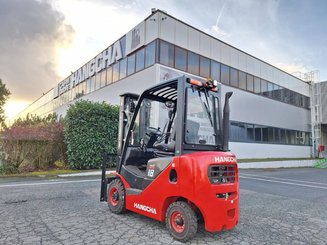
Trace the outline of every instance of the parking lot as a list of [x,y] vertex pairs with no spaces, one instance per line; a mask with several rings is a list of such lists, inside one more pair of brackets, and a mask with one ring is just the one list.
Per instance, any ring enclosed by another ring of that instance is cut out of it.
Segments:
[[[4,178],[0,179],[0,244],[181,244],[171,238],[164,224],[130,212],[124,215],[115,215],[109,212],[106,203],[99,203],[100,177],[85,177],[83,178],[55,179],[46,180],[32,179],[12,179]],[[298,169],[260,170],[240,170],[241,196],[241,216],[239,225],[234,230],[215,233],[207,233],[201,225],[197,235],[189,244],[326,244],[327,238],[327,169],[298,168]]]

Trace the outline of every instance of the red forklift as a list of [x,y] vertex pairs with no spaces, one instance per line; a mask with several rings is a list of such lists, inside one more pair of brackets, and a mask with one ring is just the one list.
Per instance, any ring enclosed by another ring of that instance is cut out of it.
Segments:
[[121,214],[128,210],[166,223],[167,228],[172,236],[177,240],[185,242],[195,236],[199,221],[203,221],[206,231],[215,232],[234,228],[239,222],[239,183],[237,163],[235,155],[230,152],[228,147],[229,135],[229,102],[232,92],[225,93],[224,113],[221,112],[221,84],[214,80],[201,81],[183,76],[178,78],[160,83],[144,91],[140,96],[131,93],[121,94],[118,143],[118,159],[116,170],[113,175],[106,176],[106,167],[103,163],[100,201],[107,201],[110,211],[116,214]]

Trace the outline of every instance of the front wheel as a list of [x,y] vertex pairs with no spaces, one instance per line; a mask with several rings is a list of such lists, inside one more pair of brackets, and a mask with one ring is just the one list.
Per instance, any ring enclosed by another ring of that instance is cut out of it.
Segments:
[[190,205],[184,202],[178,202],[171,203],[168,208],[166,214],[166,225],[171,235],[178,241],[185,242],[192,238],[196,235],[198,226],[196,214]]
[[112,212],[116,214],[120,214],[125,212],[126,211],[125,204],[125,189],[123,184],[120,179],[116,179],[112,181],[111,181],[108,188],[108,201],[107,199],[108,206],[111,211]]

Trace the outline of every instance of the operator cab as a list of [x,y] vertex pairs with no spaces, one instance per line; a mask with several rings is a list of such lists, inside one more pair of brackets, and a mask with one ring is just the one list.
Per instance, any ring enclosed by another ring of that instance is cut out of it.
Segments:
[[120,156],[120,161],[117,167],[117,172],[121,174],[127,181],[133,189],[142,191],[171,163],[174,156],[179,156],[183,154],[198,151],[216,151],[223,150],[222,144],[221,113],[219,109],[220,97],[220,88],[216,81],[209,80],[205,82],[183,77],[181,77],[170,81],[159,84],[147,90],[140,96],[133,94],[125,94],[121,96],[121,107],[118,152]]

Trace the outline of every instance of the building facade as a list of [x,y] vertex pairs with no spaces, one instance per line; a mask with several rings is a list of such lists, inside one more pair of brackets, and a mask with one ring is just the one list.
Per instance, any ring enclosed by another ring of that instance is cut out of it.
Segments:
[[60,116],[64,116],[70,104],[79,99],[108,102],[112,104],[119,104],[120,99],[119,95],[126,92],[141,93],[145,88],[161,82],[184,74],[195,78],[205,78],[210,77],[222,83],[222,94],[231,90],[234,94],[231,100],[231,139],[230,148],[240,158],[310,157],[312,155],[311,138],[310,84],[275,67],[255,57],[225,43],[157,9],[152,14],[113,44],[101,52],[33,103],[16,117],[25,117],[28,113],[42,115],[55,112]]

